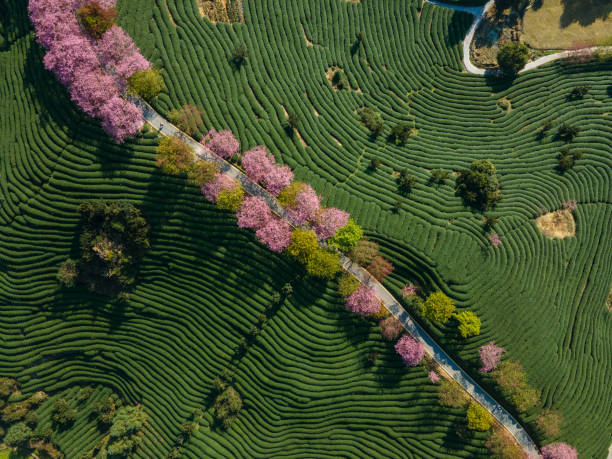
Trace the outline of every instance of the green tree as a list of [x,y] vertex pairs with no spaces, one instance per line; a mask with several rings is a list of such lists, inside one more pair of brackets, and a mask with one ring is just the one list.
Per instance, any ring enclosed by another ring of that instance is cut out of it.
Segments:
[[59,283],[66,287],[73,287],[76,283],[78,275],[77,262],[71,259],[68,259],[61,265],[58,271],[57,275],[57,279]]
[[165,85],[159,69],[149,69],[133,73],[128,79],[128,91],[130,94],[137,95],[148,101],[150,101],[156,97],[159,93],[165,89]]
[[412,189],[412,188],[418,181],[416,177],[412,175],[408,174],[408,169],[402,169],[399,173],[398,177],[397,182],[399,186],[399,190],[401,194],[409,193]]
[[490,412],[476,402],[472,402],[469,406],[467,412],[468,429],[472,430],[487,431],[492,427],[493,423],[493,417]]
[[117,11],[114,7],[108,8],[104,8],[96,1],[91,1],[82,5],[77,14],[79,21],[88,34],[93,38],[100,39],[104,33],[113,25],[117,15]]
[[307,263],[307,271],[309,275],[320,278],[330,280],[334,278],[337,273],[341,270],[341,265],[339,257],[337,253],[319,249],[317,249]]
[[463,197],[464,201],[471,205],[478,207],[485,210],[501,199],[499,180],[496,171],[495,166],[489,161],[485,159],[475,161],[471,164],[469,169],[461,171],[456,178],[456,193]]
[[307,264],[314,254],[318,249],[318,239],[313,231],[300,228],[296,228],[292,233],[291,240],[292,241],[287,250],[289,254],[296,258],[300,263]]
[[19,422],[9,427],[5,435],[3,440],[6,445],[10,447],[16,447],[20,448],[26,446],[28,442],[33,435],[32,429],[23,422]]
[[352,247],[349,253],[351,260],[363,266],[367,265],[378,253],[379,247],[376,242],[365,239],[360,239],[353,248]]
[[191,136],[195,134],[197,130],[203,123],[201,112],[197,106],[193,104],[187,104],[178,109],[174,109],[169,112],[168,118],[177,128]]
[[241,184],[238,181],[236,186],[230,189],[224,189],[219,192],[217,199],[217,206],[221,209],[235,211],[237,211],[243,201],[244,197],[244,190]]
[[567,143],[572,142],[579,133],[579,128],[574,126],[564,123],[559,126],[557,133],[557,137]]
[[517,42],[510,42],[502,47],[497,54],[497,60],[499,68],[505,73],[511,75],[516,75],[520,70],[524,68],[527,63],[529,55],[529,49],[523,43]]
[[352,275],[345,271],[340,277],[338,281],[338,291],[343,297],[347,297],[354,292],[358,288],[360,284],[359,280]]
[[239,393],[231,386],[225,389],[216,399],[213,407],[215,411],[215,416],[217,420],[221,422],[224,428],[229,428],[239,413],[242,407],[242,400]]
[[462,311],[455,315],[455,317],[459,323],[458,328],[461,334],[461,336],[465,338],[479,335],[480,333],[481,321],[476,314],[470,311]]
[[231,62],[235,67],[240,68],[244,64],[245,64],[248,58],[248,50],[245,44],[239,44],[234,47],[232,55]]
[[296,198],[299,193],[304,189],[305,185],[303,182],[297,181],[293,181],[285,188],[281,192],[278,197],[278,201],[283,207],[292,206],[296,206]]
[[469,401],[469,397],[465,391],[456,381],[452,380],[442,379],[438,387],[438,401],[440,405],[455,408],[465,408]]
[[452,315],[455,309],[455,303],[441,291],[436,291],[429,295],[423,305],[423,315],[430,320],[437,323],[445,323]]
[[188,169],[187,173],[189,181],[193,184],[197,186],[201,186],[211,181],[219,171],[218,167],[215,163],[210,161],[198,160],[193,163]]
[[450,176],[450,172],[437,168],[439,169],[432,169],[430,172],[431,176],[431,180],[432,182],[440,184],[444,182]]
[[382,130],[384,123],[382,116],[379,112],[374,111],[371,107],[364,107],[357,111],[361,121],[368,130],[374,135],[378,135]]
[[71,409],[66,399],[62,397],[56,400],[53,405],[52,416],[51,415],[52,421],[61,425],[67,425],[72,423],[76,419],[77,413],[77,409]]
[[193,149],[185,142],[177,137],[164,137],[160,142],[156,150],[156,165],[162,169],[165,173],[176,175],[188,171],[195,159]]
[[394,126],[391,130],[391,136],[394,140],[396,144],[404,144],[412,135],[414,131],[409,123],[399,124]]
[[333,238],[329,239],[330,244],[345,252],[349,252],[363,236],[363,231],[361,227],[356,224],[354,220],[350,217],[348,224],[338,230]]

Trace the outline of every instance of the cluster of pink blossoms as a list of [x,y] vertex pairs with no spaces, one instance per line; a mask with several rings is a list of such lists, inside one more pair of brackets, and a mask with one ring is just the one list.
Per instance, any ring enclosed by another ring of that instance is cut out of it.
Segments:
[[247,177],[251,180],[262,185],[274,196],[278,196],[282,190],[288,186],[293,178],[293,173],[289,167],[290,166],[277,164],[273,156],[267,153],[264,146],[258,146],[242,154],[242,165],[246,172]]
[[505,349],[494,344],[496,343],[492,341],[486,345],[481,346],[479,350],[480,359],[482,363],[482,368],[479,370],[482,372],[490,372],[495,369],[496,369],[501,359],[502,354],[505,352]]
[[492,245],[496,248],[500,245],[502,244],[502,242],[498,234],[496,233],[493,233],[489,234],[489,239]]
[[411,283],[408,283],[403,287],[401,291],[402,295],[404,298],[414,296],[418,293],[417,292],[418,287]]
[[201,143],[207,147],[217,155],[225,159],[229,159],[238,153],[239,149],[239,142],[230,130],[215,131],[213,128],[202,138]]
[[350,217],[347,212],[336,208],[331,207],[324,209],[318,214],[313,228],[318,237],[322,239],[328,239],[336,235],[337,230],[347,225]]
[[251,196],[247,196],[243,201],[237,213],[237,222],[239,227],[246,228],[251,228],[256,230],[256,237],[271,250],[275,252],[281,252],[290,245],[292,229],[289,223],[274,216],[265,201],[259,197]]
[[558,442],[549,444],[541,448],[542,458],[545,459],[577,459],[578,455],[576,449],[565,443]]
[[288,222],[277,217],[273,217],[263,226],[256,231],[256,237],[272,251],[279,253],[286,249],[291,243],[292,228]]
[[423,344],[419,342],[415,339],[407,335],[403,335],[395,345],[395,349],[402,359],[405,364],[411,366],[416,366],[424,357],[425,353]]
[[304,184],[298,194],[296,195],[294,204],[286,206],[287,213],[290,219],[297,225],[302,225],[307,222],[313,221],[319,210],[320,206],[319,197],[311,186],[307,184]]
[[365,316],[369,316],[378,312],[381,307],[381,302],[375,295],[375,288],[361,284],[360,284],[359,288],[346,298],[345,304],[347,309],[351,312]]
[[430,381],[434,384],[435,384],[440,381],[440,377],[436,371],[433,371],[433,370],[429,372],[428,377]]
[[225,174],[218,172],[213,179],[209,182],[201,186],[201,191],[207,200],[216,204],[219,193],[223,190],[232,190],[239,185],[234,180]]
[[[81,0],[30,0],[28,9],[38,40],[47,50],[44,60],[45,68],[53,72],[61,83],[66,86],[72,98],[87,115],[101,120],[103,129],[118,142],[122,142],[125,137],[134,135],[139,131],[144,122],[141,112],[133,103],[127,101],[121,97],[121,92],[126,86],[125,80],[134,72],[150,68],[150,64],[138,51],[130,37],[118,27],[114,26],[107,30],[100,40],[91,39],[79,26],[75,11],[85,2]],[[114,1],[106,0],[99,3],[104,7],[114,7]]]

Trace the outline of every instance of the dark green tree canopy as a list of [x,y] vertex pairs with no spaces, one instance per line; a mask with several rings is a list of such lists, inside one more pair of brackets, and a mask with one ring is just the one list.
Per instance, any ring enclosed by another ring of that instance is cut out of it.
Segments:
[[497,176],[495,167],[489,160],[483,159],[475,161],[471,164],[469,169],[461,171],[456,178],[456,191],[458,195],[462,196],[465,202],[471,205],[479,208],[485,210],[501,199],[499,180]]
[[497,54],[497,59],[499,67],[505,74],[516,75],[527,63],[529,55],[529,50],[523,43],[517,42],[510,42],[502,47]]

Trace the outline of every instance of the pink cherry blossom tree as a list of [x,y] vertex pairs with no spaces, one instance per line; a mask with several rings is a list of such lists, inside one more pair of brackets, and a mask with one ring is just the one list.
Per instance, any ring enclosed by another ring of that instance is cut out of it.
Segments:
[[120,143],[127,137],[131,137],[141,129],[144,123],[144,120],[141,112],[136,105],[127,101],[116,94],[104,104],[100,109],[99,115],[102,120],[102,127],[116,142]]
[[500,245],[502,244],[502,242],[498,234],[496,233],[493,233],[489,234],[489,239],[492,245],[496,248]]
[[230,130],[223,130],[218,132],[213,129],[211,129],[202,139],[201,143],[206,146],[221,158],[228,159],[237,154],[239,150],[239,142]]
[[433,370],[431,370],[428,375],[429,380],[434,384],[438,383],[440,380],[440,376]]
[[349,217],[348,213],[340,209],[329,207],[331,208],[326,208],[317,215],[315,224],[313,229],[319,238],[324,239],[328,239],[334,236],[339,228],[343,227],[348,223]]
[[211,181],[201,186],[201,190],[207,200],[216,204],[219,193],[223,190],[233,190],[237,186],[238,186],[237,182],[230,177],[220,172],[215,175],[215,177]]
[[265,222],[267,223],[257,230],[256,233],[257,238],[271,250],[275,252],[279,253],[286,249],[291,243],[292,228],[287,221],[274,217]]
[[400,356],[405,364],[409,366],[416,366],[424,357],[425,353],[423,344],[408,335],[403,335],[398,341],[395,346],[395,350]]
[[258,230],[267,224],[273,216],[266,202],[262,198],[253,196],[247,196],[243,201],[239,210],[237,213],[237,223],[240,228],[251,228]]
[[542,458],[545,459],[577,459],[578,455],[576,449],[569,445],[565,443],[558,442],[549,444],[541,448]]
[[381,302],[375,295],[375,288],[361,284],[358,289],[346,298],[346,308],[351,312],[365,316],[369,316],[378,312],[381,306]]
[[482,368],[479,370],[486,373],[496,369],[501,359],[502,354],[506,351],[503,347],[496,346],[494,341],[480,347],[479,351],[480,359],[482,363]]
[[242,156],[241,164],[245,170],[247,178],[252,181],[258,183],[262,183],[264,178],[269,172],[273,163],[271,158],[266,151],[264,146],[257,146],[245,152]]
[[263,184],[268,191],[275,196],[279,195],[283,189],[289,185],[294,176],[294,175],[291,169],[288,165],[282,165],[273,163],[263,179]]
[[290,219],[297,225],[302,225],[305,223],[314,219],[319,209],[320,205],[319,197],[310,185],[304,184],[295,197],[295,203],[286,207],[287,213]]
[[407,283],[402,289],[401,291],[402,295],[404,298],[409,297],[416,296],[418,287],[411,283]]
[[114,25],[103,34],[101,39],[96,41],[96,51],[100,59],[101,64],[112,74],[121,77],[121,84],[125,84],[125,80],[135,72],[146,70],[151,68],[151,63],[146,60],[141,54],[130,36],[118,26]]

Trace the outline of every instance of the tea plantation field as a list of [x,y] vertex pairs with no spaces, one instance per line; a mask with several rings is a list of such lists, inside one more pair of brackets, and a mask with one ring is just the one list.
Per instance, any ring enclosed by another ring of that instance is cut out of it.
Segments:
[[[233,129],[245,147],[263,143],[321,193],[328,204],[347,209],[384,247],[387,257],[397,265],[389,284],[398,288],[411,279],[430,289],[440,287],[456,299],[460,307],[471,307],[483,320],[482,335],[464,342],[449,328],[432,330],[460,361],[477,371],[477,347],[492,340],[507,348],[507,357],[523,361],[530,381],[543,391],[543,406],[561,411],[566,423],[560,438],[576,446],[584,457],[605,457],[612,427],[612,388],[608,383],[612,369],[612,318],[604,303],[612,283],[612,190],[612,62],[577,64],[558,62],[521,75],[510,83],[462,73],[460,43],[473,17],[415,1],[245,0],[245,24],[213,24],[200,16],[195,2],[171,0],[119,2],[120,20],[144,52],[162,70],[168,89],[154,104],[161,113],[193,101],[204,110],[207,127]],[[501,218],[496,230],[503,243],[497,250],[490,246],[480,213],[469,210],[454,193],[452,179],[437,187],[428,183],[430,169],[458,171],[480,157],[492,160],[501,175],[502,200],[490,214]],[[540,214],[561,208],[568,199],[576,199],[577,234],[572,238],[552,241],[540,234],[533,220]],[[581,129],[571,148],[584,153],[573,169],[561,175],[555,168],[563,143],[554,136],[562,122]],[[355,111],[365,105],[381,112],[386,124],[383,134],[374,140],[359,122]],[[392,125],[408,121],[418,132],[404,146],[387,140]],[[399,195],[395,175],[404,167],[420,181],[406,197]],[[343,69],[351,88],[338,90],[330,85],[325,73],[332,67]],[[241,45],[248,50],[247,63],[239,68],[231,64],[234,48]],[[299,115],[298,136],[285,133],[286,112]],[[573,101],[568,97],[575,86],[589,86],[585,98]],[[379,159],[384,164],[375,171],[368,170],[371,159]],[[404,207],[395,215],[391,209],[398,199]],[[552,129],[539,134],[548,121]]]
[[[140,404],[148,416],[143,442],[135,455],[142,458],[165,457],[175,443],[180,427],[197,407],[206,411],[198,430],[182,448],[183,457],[363,456],[368,457],[487,457],[483,434],[465,435],[463,412],[440,408],[424,367],[406,369],[390,346],[381,341],[378,329],[347,314],[334,284],[318,284],[301,277],[301,269],[282,256],[275,256],[257,244],[251,232],[237,229],[234,217],[206,203],[199,191],[181,179],[163,176],[154,165],[156,138],[152,133],[117,147],[96,123],[79,113],[55,78],[42,68],[42,50],[36,45],[25,12],[25,2],[2,3],[3,48],[0,54],[0,328],[0,375],[17,378],[25,394],[42,389],[54,397],[73,396],[80,386],[97,387],[71,428],[54,433],[52,439],[69,458],[79,458],[103,437],[90,414],[92,404],[114,391],[131,404]],[[149,222],[151,247],[141,264],[138,284],[125,305],[80,289],[59,289],[56,277],[58,266],[69,256],[78,256],[79,217],[75,208],[82,201],[95,198],[128,200],[140,207]],[[212,427],[212,380],[226,367],[235,373],[235,385],[245,402],[238,420],[228,432]],[[267,311],[268,320],[243,356],[235,349],[272,302],[274,294],[290,281],[294,292],[279,306]],[[366,356],[375,351],[379,357],[374,367],[367,367]],[[41,410],[38,421],[49,424],[49,412]]]

